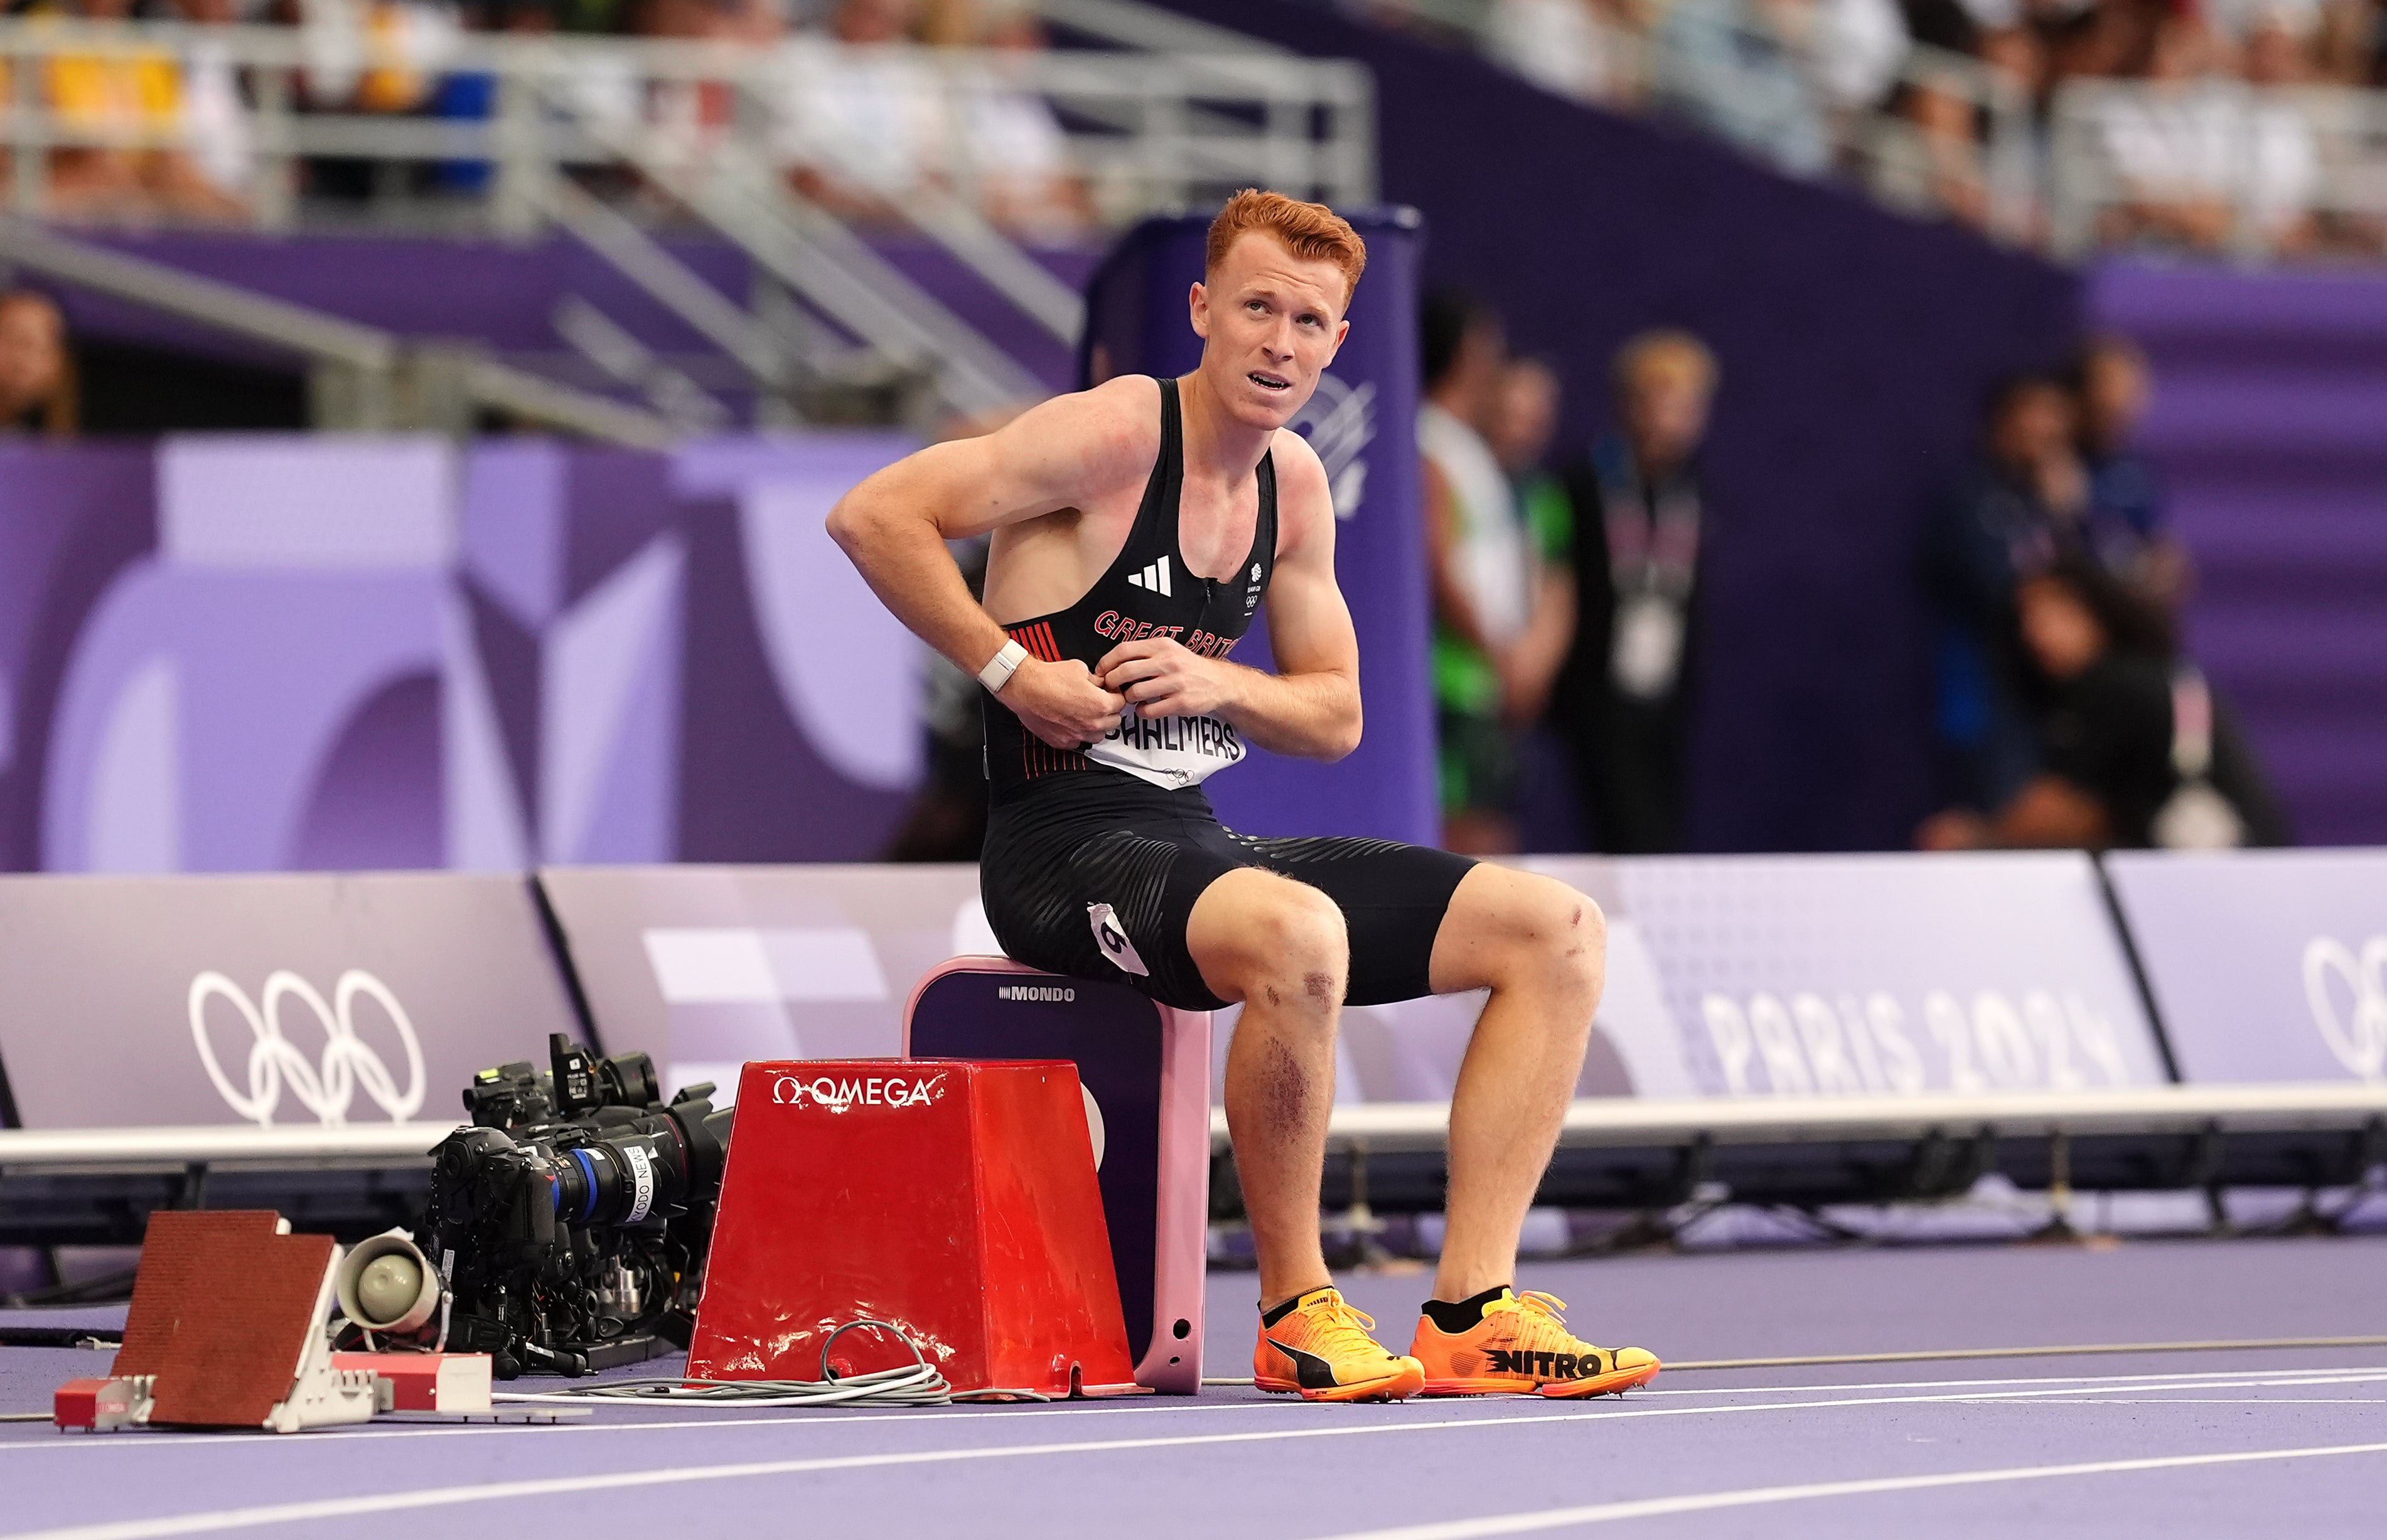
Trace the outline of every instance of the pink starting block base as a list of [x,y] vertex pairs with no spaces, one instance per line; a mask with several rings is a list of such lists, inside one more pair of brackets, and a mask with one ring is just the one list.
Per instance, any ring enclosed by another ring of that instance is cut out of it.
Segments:
[[904,1052],[907,1057],[969,1060],[1061,1059],[1076,1064],[1082,1087],[1136,1383],[1164,1394],[1194,1395],[1200,1390],[1208,1208],[1210,1015],[1160,1005],[1121,984],[1054,976],[999,956],[960,956],[943,963],[922,978],[904,1008]]

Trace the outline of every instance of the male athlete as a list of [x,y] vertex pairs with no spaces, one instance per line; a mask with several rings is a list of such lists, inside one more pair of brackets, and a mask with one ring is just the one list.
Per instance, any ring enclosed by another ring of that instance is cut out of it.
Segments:
[[[1518,1234],[1572,1093],[1603,978],[1604,919],[1591,900],[1549,878],[1381,839],[1245,838],[1220,826],[1199,783],[1243,758],[1248,745],[1331,762],[1355,748],[1362,729],[1356,634],[1333,574],[1335,523],[1326,472],[1307,441],[1285,428],[1336,354],[1366,254],[1358,235],[1327,208],[1248,190],[1231,198],[1209,230],[1205,280],[1190,289],[1190,322],[1206,346],[1198,369],[1178,381],[1129,375],[1042,404],[990,435],[933,446],[876,473],[841,499],[828,527],[881,599],[913,631],[983,682],[991,804],[981,881],[989,920],[1010,956],[1055,973],[1119,980],[1180,1009],[1243,1007],[1226,1066],[1225,1103],[1261,1273],[1257,1385],[1319,1401],[1520,1392],[1560,1397],[1624,1391],[1659,1371],[1647,1351],[1596,1347],[1567,1333],[1553,1298],[1512,1290]],[[1341,1007],[1489,988],[1452,1100],[1446,1245],[1408,1356],[1390,1355],[1332,1286],[1320,1246],[1320,1193]],[[943,542],[992,531],[984,605],[973,600]],[[1227,661],[1263,601],[1279,672],[1262,673]]]

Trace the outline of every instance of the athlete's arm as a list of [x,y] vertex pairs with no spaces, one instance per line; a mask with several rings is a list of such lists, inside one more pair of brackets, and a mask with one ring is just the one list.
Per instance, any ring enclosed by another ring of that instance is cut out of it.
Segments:
[[1360,740],[1361,724],[1357,635],[1333,574],[1334,521],[1328,478],[1314,450],[1295,434],[1280,430],[1274,441],[1281,538],[1267,602],[1270,642],[1279,672],[1275,675],[1194,653],[1168,637],[1126,643],[1105,655],[1096,670],[1098,680],[1123,693],[1143,717],[1215,714],[1231,723],[1244,738],[1272,751],[1331,761],[1349,753]]
[[[1010,639],[1001,625],[972,596],[945,543],[1084,503],[1105,489],[1144,476],[1156,450],[1149,380],[1125,376],[1095,389],[1046,401],[991,435],[931,446],[876,473],[839,500],[827,527],[882,601],[909,629],[969,674],[979,673]],[[1076,748],[1108,733],[1125,708],[1121,697],[1099,686],[1081,661],[1047,662],[1025,659],[998,696],[1037,737],[1058,747]]]

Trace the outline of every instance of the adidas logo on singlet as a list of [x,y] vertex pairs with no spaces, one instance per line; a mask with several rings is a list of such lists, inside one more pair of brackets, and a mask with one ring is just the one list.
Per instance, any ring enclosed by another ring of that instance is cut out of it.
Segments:
[[1171,596],[1168,557],[1164,555],[1140,572],[1130,574],[1127,578],[1129,584],[1168,597]]

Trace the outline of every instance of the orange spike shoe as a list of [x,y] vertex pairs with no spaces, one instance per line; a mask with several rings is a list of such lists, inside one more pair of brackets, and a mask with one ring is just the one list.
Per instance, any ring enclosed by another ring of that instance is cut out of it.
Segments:
[[1446,1333],[1430,1316],[1421,1318],[1409,1353],[1424,1366],[1424,1396],[1524,1394],[1561,1399],[1623,1393],[1654,1378],[1662,1367],[1656,1356],[1637,1347],[1608,1349],[1577,1339],[1566,1331],[1561,1314],[1565,1303],[1545,1293],[1506,1290],[1482,1307],[1482,1319],[1463,1333]]
[[1395,1400],[1419,1393],[1425,1372],[1415,1358],[1392,1355],[1370,1335],[1375,1322],[1364,1313],[1347,1305],[1335,1288],[1316,1289],[1263,1316],[1254,1360],[1255,1384],[1264,1391],[1296,1395],[1312,1401]]

